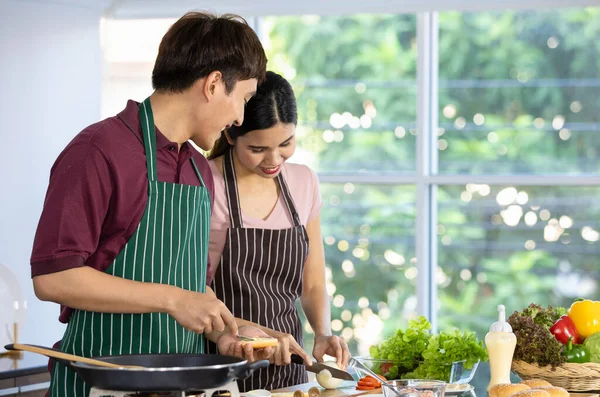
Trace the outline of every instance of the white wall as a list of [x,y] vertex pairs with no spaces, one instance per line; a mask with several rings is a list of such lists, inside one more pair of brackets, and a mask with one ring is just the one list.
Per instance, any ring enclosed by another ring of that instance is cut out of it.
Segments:
[[99,32],[99,21],[102,11],[98,3],[93,8],[80,6],[80,2],[62,3],[15,0],[1,0],[0,6],[0,109],[2,154],[0,158],[0,262],[8,266],[16,276],[27,302],[26,323],[19,339],[23,342],[49,345],[60,339],[64,328],[57,320],[58,305],[39,302],[32,290],[29,261],[33,239],[48,183],[49,170],[60,151],[81,129],[99,119],[101,90],[101,58]]

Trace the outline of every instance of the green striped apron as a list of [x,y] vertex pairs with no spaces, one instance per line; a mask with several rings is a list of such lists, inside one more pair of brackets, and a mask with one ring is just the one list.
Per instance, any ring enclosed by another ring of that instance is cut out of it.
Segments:
[[[194,186],[161,182],[157,181],[156,135],[149,97],[140,106],[140,114],[148,171],[148,201],[142,218],[135,232],[106,272],[111,275],[137,281],[168,284],[188,290],[205,293],[206,281],[210,219],[210,198],[201,175],[192,157],[191,161],[202,186]],[[64,352],[89,357],[108,355],[118,355],[152,353],[203,353],[204,347],[203,335],[186,330],[166,313],[118,314],[91,312],[75,309],[70,318],[59,348]],[[55,362],[53,366],[50,393],[51,397],[87,397],[90,389],[70,368]]]

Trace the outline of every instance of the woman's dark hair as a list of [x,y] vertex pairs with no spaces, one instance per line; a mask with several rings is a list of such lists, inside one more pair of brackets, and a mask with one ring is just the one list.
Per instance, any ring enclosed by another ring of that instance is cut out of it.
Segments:
[[[297,108],[294,92],[289,82],[279,74],[269,71],[266,74],[266,80],[258,86],[256,94],[250,99],[246,107],[243,124],[239,126],[232,126],[227,131],[231,139],[235,141],[238,137],[242,136],[251,131],[271,128],[278,123],[297,125]],[[223,132],[208,155],[208,159],[213,159],[225,154],[231,146]]]
[[155,90],[177,93],[188,89],[199,79],[207,76],[214,71],[221,71],[228,95],[233,90],[237,81],[255,78],[260,82],[264,80],[267,60],[261,43],[256,34],[242,17],[231,14],[226,14],[219,17],[210,13],[198,12],[189,12],[173,24],[162,39],[152,74],[152,84]]

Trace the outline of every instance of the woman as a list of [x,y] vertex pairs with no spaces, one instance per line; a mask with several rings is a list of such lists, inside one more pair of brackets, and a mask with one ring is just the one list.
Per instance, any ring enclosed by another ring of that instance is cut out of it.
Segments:
[[315,335],[313,357],[322,362],[324,353],[335,357],[339,366],[346,367],[350,355],[345,340],[331,335],[329,301],[325,286],[324,254],[320,226],[320,212],[321,202],[316,175],[307,166],[285,163],[295,152],[295,129],[297,121],[297,109],[293,89],[284,78],[274,72],[267,72],[266,81],[259,86],[256,94],[247,104],[243,124],[233,126],[224,131],[209,155],[209,164],[215,180],[215,205],[211,220],[209,255],[213,267],[208,273],[214,275],[213,288],[218,298],[222,300],[236,317],[258,324],[268,334],[279,339],[279,345],[273,356],[274,364],[240,383],[240,387],[243,391],[260,388],[273,389],[307,382],[305,367],[296,364],[290,365],[290,351],[309,358],[302,348],[302,328],[295,304],[298,298]]

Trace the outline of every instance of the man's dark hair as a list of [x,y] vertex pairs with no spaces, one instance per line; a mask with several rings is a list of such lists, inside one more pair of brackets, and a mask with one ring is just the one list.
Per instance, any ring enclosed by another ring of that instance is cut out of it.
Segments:
[[155,90],[170,92],[182,92],[190,87],[199,79],[207,76],[215,70],[222,73],[227,92],[231,92],[238,81],[256,78],[261,83],[265,77],[267,60],[261,43],[256,34],[242,17],[230,13],[219,16],[202,12],[189,12],[172,25],[161,41],[152,76],[152,84]]

